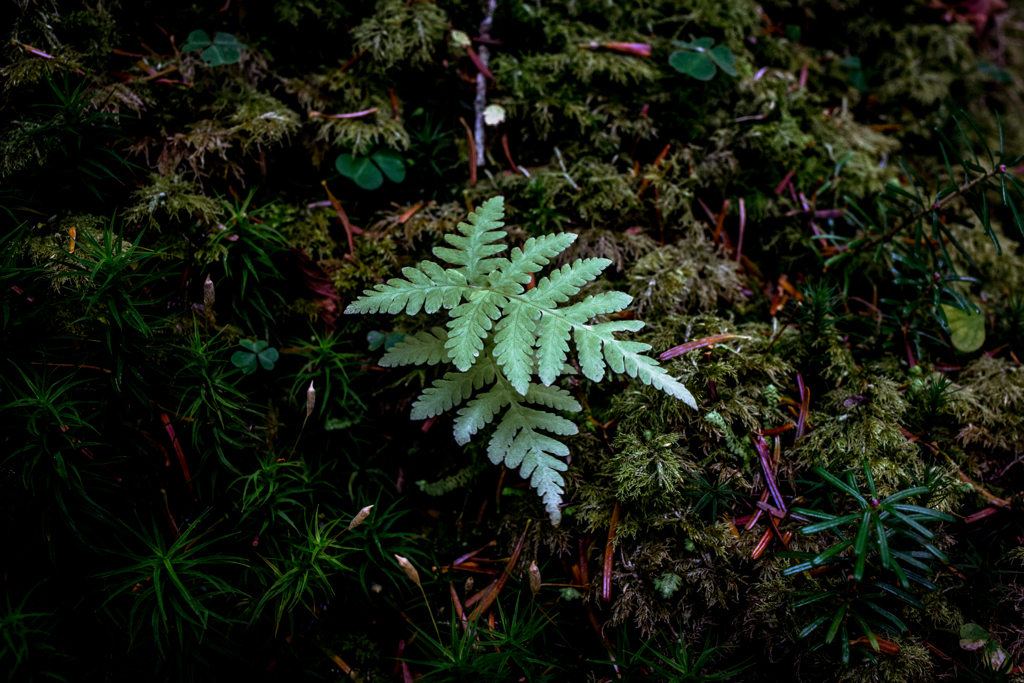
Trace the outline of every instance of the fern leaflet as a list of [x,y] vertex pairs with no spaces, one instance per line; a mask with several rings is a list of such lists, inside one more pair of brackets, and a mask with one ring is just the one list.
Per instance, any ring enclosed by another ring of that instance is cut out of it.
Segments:
[[606,369],[631,377],[697,407],[689,391],[646,353],[650,345],[615,338],[615,333],[639,331],[645,323],[631,320],[591,323],[594,318],[626,310],[633,298],[621,292],[605,292],[563,307],[612,263],[606,259],[586,258],[553,270],[529,289],[535,275],[577,239],[570,233],[531,238],[520,248],[513,249],[507,258],[495,256],[503,251],[503,197],[489,199],[457,227],[460,234],[446,236],[447,247],[435,247],[434,255],[457,267],[447,268],[428,261],[402,271],[404,278],[394,278],[367,291],[347,308],[345,313],[434,313],[443,308],[450,311],[446,329],[438,327],[409,336],[387,352],[380,362],[384,367],[452,362],[458,372],[448,372],[424,391],[413,405],[412,419],[428,419],[458,407],[453,427],[456,441],[462,445],[493,422],[498,421],[487,447],[490,461],[517,469],[540,494],[553,523],[559,523],[566,464],[561,458],[569,454],[568,446],[552,436],[569,436],[578,433],[575,423],[551,411],[580,412],[581,406],[568,392],[552,385],[560,376],[574,372],[566,363],[573,340],[584,375],[596,382],[604,378]]

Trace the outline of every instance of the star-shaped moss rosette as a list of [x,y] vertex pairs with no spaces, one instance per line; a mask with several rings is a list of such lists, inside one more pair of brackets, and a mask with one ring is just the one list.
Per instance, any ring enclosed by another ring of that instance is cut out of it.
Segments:
[[279,352],[274,348],[269,346],[268,342],[263,340],[254,342],[247,340],[241,340],[240,344],[245,350],[236,351],[231,358],[232,364],[241,369],[245,375],[253,374],[257,368],[257,364],[262,365],[264,369],[269,371],[273,369],[276,362],[279,358]]

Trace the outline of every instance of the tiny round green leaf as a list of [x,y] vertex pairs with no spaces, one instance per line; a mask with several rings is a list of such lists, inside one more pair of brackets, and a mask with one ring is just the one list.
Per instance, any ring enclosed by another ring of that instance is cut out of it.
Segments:
[[965,353],[971,353],[981,348],[985,340],[985,316],[981,313],[968,313],[950,305],[942,304],[941,306],[949,327],[952,344],[956,350]]
[[372,159],[388,179],[395,183],[400,183],[404,180],[406,173],[405,165],[401,156],[395,151],[386,149],[382,149],[372,155]]
[[195,30],[190,33],[185,43],[181,48],[182,52],[196,51],[210,46],[211,40],[208,34],[202,30]]
[[336,170],[342,175],[350,179],[354,179],[359,164],[362,160],[356,158],[349,154],[342,154],[337,157],[335,164]]
[[233,34],[221,32],[217,32],[213,38],[212,43],[214,46],[229,47],[237,49],[246,49],[247,46],[239,41]]
[[260,352],[258,356],[260,364],[267,370],[273,370],[275,362],[279,359],[279,352],[274,348],[268,348]]
[[984,646],[986,642],[990,640],[990,635],[985,629],[978,625],[973,623],[965,623],[960,630],[960,637],[961,635],[960,645],[962,649],[970,651],[977,650]]
[[342,154],[337,159],[335,165],[338,172],[354,181],[357,185],[366,190],[373,190],[379,188],[383,183],[383,176],[378,168],[367,158],[358,158],[348,154]]
[[370,351],[375,351],[385,344],[388,335],[380,331],[374,330],[367,333],[368,349]]
[[233,365],[239,368],[247,375],[251,374],[256,371],[257,358],[255,354],[245,351],[237,351],[231,356],[231,361]]
[[702,81],[707,81],[714,77],[716,70],[715,66],[706,54],[680,51],[672,54],[669,59],[670,65],[678,71],[685,74]]
[[708,55],[715,64],[725,72],[732,76],[738,76],[737,72],[735,68],[735,56],[729,48],[723,45],[720,45],[708,51]]
[[202,54],[203,58],[207,65],[212,66],[218,66],[237,63],[240,59],[240,51],[234,47],[223,46],[214,44],[204,50]]

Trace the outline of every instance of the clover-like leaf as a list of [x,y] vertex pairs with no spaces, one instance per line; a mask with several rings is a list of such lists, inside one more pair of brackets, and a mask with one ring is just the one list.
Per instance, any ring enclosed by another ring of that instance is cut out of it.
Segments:
[[978,350],[984,343],[986,334],[985,329],[985,317],[983,313],[968,313],[948,304],[942,304],[941,307],[949,327],[952,344],[956,350],[965,353],[971,353]]
[[725,72],[732,76],[738,76],[737,72],[735,68],[735,56],[729,48],[723,45],[720,45],[709,50],[707,54],[714,63]]
[[233,48],[239,50],[248,48],[247,46],[239,41],[233,34],[221,32],[215,34],[212,42],[214,46],[229,48]]
[[717,72],[716,65],[729,75],[736,76],[735,61],[735,56],[729,48],[723,45],[712,48],[714,40],[708,36],[687,42],[683,41],[672,41],[680,50],[670,55],[669,64],[678,71],[702,81],[707,81],[713,78]]
[[245,350],[235,352],[231,358],[232,364],[241,369],[245,375],[253,374],[257,368],[257,364],[261,365],[268,371],[273,369],[275,363],[279,358],[279,353],[276,349],[269,346],[267,341],[261,340],[254,342],[247,340],[241,340],[240,344]]
[[254,373],[256,371],[257,361],[256,354],[244,351],[236,351],[231,358],[232,364],[239,368],[247,375]]
[[218,66],[237,63],[241,57],[241,50],[247,47],[236,39],[234,35],[227,33],[219,32],[215,34],[211,46],[203,51],[202,55],[205,62],[211,66]]
[[669,59],[670,65],[678,71],[691,76],[702,81],[707,81],[713,78],[716,72],[716,67],[705,53],[701,52],[688,52],[680,51],[672,54]]
[[260,363],[265,369],[269,371],[273,369],[276,362],[279,358],[279,354],[277,350],[271,347],[266,349],[257,355]]
[[383,347],[385,351],[389,351],[396,345],[404,341],[407,335],[400,333],[386,333],[375,330],[367,334],[368,347],[369,351],[375,351]]
[[259,353],[269,345],[267,341],[261,340],[254,342],[247,340],[241,340],[240,345],[244,348],[255,354]]
[[867,75],[863,67],[862,59],[856,55],[852,55],[840,60],[839,65],[847,70],[852,85],[862,92],[866,92],[868,88],[867,83]]
[[998,671],[1007,666],[1008,654],[998,641],[991,636],[986,630],[976,623],[965,623],[960,630],[961,638],[959,642],[961,648],[968,651],[981,651],[983,661],[991,670]]
[[205,31],[195,30],[190,33],[185,43],[181,48],[183,52],[202,50],[202,56],[205,63],[210,66],[218,66],[236,63],[241,59],[241,50],[246,49],[246,45],[242,43],[232,34],[221,32],[216,33],[212,39]]
[[204,30],[195,30],[190,33],[185,43],[181,48],[181,52],[187,52],[205,49],[211,45],[212,41],[209,35]]
[[404,179],[406,174],[406,170],[404,162],[402,158],[397,152],[387,149],[382,149],[374,153],[371,157],[372,160],[379,168],[388,179],[395,183],[401,183]]
[[354,157],[350,154],[342,154],[336,159],[335,166],[339,173],[352,180],[360,187],[365,190],[375,190],[383,184],[383,176],[380,170],[367,158]]

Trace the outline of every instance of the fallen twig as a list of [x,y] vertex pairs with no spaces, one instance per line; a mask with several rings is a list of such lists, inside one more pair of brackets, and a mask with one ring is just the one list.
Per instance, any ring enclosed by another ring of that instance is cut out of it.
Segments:
[[338,119],[346,119],[357,118],[369,115],[379,111],[379,107],[372,107],[369,109],[355,112],[340,114],[324,114],[315,110],[309,112],[308,117],[313,118]]
[[[493,78],[488,68],[490,53],[486,43],[481,43],[478,53],[474,53],[471,47],[467,47],[468,52],[479,70],[476,76],[476,97],[474,102],[475,124],[475,161],[477,167],[484,165],[485,161],[484,153],[485,131],[484,112],[487,105],[486,91],[487,87],[486,81],[488,77]],[[486,40],[490,38],[490,30],[496,8],[497,0],[488,0],[484,18],[480,25],[479,34],[480,38]],[[475,179],[475,171],[471,174]]]
[[470,187],[474,187],[477,181],[477,169],[478,165],[477,148],[473,132],[463,117],[458,118],[466,130],[469,149],[469,159]]
[[609,602],[611,598],[612,568],[613,566],[613,545],[618,521],[620,513],[620,504],[616,501],[609,526],[608,536],[604,556],[602,584],[602,598],[604,602]]
[[727,333],[712,335],[699,340],[688,342],[670,349],[664,352],[659,356],[659,360],[664,361],[671,359],[689,352],[690,351],[719,343],[735,337],[735,335]]

